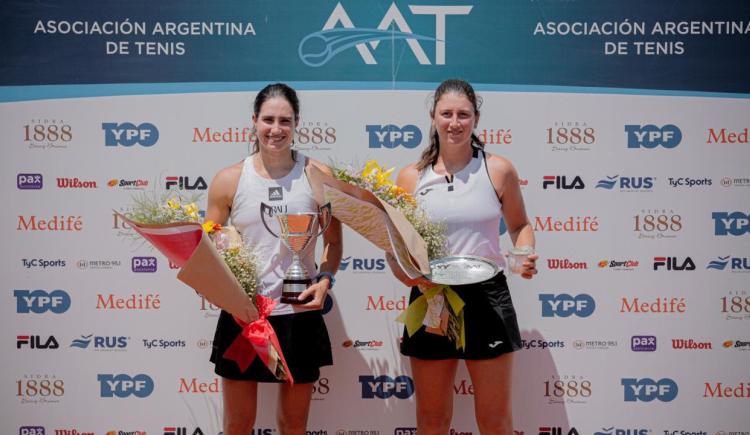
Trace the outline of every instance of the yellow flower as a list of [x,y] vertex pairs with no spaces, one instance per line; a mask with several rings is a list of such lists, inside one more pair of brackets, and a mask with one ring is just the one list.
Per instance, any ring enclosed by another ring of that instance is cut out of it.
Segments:
[[202,224],[203,231],[207,233],[207,234],[211,234],[217,231],[221,230],[221,225],[211,220],[209,220]]
[[192,218],[196,218],[200,215],[198,214],[199,210],[196,204],[192,203],[187,205],[183,206],[183,210],[185,211],[186,215]]
[[368,160],[362,172],[362,178],[373,180],[374,184],[374,188],[377,189],[383,186],[390,186],[394,183],[389,179],[395,168],[392,168],[385,170],[380,166],[376,160]]
[[179,202],[173,199],[169,199],[168,201],[167,199],[167,205],[172,209],[176,210],[180,209],[180,205]]

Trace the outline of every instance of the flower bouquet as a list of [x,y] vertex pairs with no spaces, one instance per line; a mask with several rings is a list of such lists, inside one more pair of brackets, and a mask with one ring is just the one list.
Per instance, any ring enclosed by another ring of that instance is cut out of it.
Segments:
[[187,203],[180,195],[167,192],[161,196],[154,194],[142,194],[133,198],[134,203],[129,217],[118,214],[141,236],[181,269],[177,277],[211,302],[232,314],[235,320],[242,328],[242,332],[226,351],[224,357],[235,361],[244,372],[257,354],[277,379],[294,382],[286,363],[277,336],[267,319],[277,302],[257,294],[258,272],[256,259],[244,244],[240,235],[233,226],[224,227],[211,221],[201,224],[199,210],[194,198]]
[[[420,209],[414,197],[391,180],[393,169],[385,170],[376,160],[369,160],[361,170],[351,167],[333,167],[333,178],[319,171],[310,173],[314,193],[332,204],[332,214],[378,247],[393,255],[404,272],[411,279],[431,275],[430,261],[445,257],[446,251],[445,223],[431,221],[424,210]],[[410,336],[424,324],[428,332],[449,336],[459,349],[464,347],[464,335],[463,300],[448,286],[436,284],[428,287],[421,286],[422,293],[397,320],[406,324],[407,332]]]

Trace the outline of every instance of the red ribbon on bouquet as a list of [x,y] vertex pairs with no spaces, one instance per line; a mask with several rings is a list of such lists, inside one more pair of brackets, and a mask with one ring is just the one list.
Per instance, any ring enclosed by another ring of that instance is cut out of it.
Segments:
[[[243,372],[248,368],[257,355],[277,378],[276,370],[268,364],[280,362],[286,375],[286,381],[293,384],[293,378],[280,347],[277,335],[267,318],[271,313],[277,302],[269,298],[256,294],[256,304],[260,318],[252,322],[248,323],[234,316],[234,320],[242,327],[242,331],[235,339],[223,355],[224,358],[235,361]],[[278,361],[271,361],[274,355],[278,356]]]

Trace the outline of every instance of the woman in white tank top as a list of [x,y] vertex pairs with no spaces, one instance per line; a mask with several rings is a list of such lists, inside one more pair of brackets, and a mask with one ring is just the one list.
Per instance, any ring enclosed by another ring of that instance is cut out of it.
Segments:
[[[504,216],[513,245],[535,247],[534,233],[526,214],[516,171],[509,161],[501,157],[484,153],[481,141],[472,133],[479,120],[479,105],[473,89],[466,81],[446,80],[436,90],[430,115],[432,119],[430,146],[423,154],[420,161],[405,168],[398,175],[397,184],[413,194],[432,219],[446,222],[448,255],[474,255],[491,259],[501,268],[506,267],[499,245],[499,221]],[[481,434],[512,434],[512,416],[510,403],[512,352],[519,349],[521,339],[515,313],[503,272],[482,283],[450,287],[464,300],[465,346],[458,351],[448,337],[427,332],[424,326],[410,337],[405,331],[401,346],[402,354],[409,356],[415,383],[417,414],[417,431],[421,434],[444,434],[449,432],[452,415],[453,388],[458,361],[464,359],[475,390],[475,413]],[[409,280],[393,258],[386,256],[394,275],[406,285],[413,286],[410,301],[414,301],[420,294],[417,284],[431,284],[421,279]],[[536,273],[536,255],[529,255],[523,265],[521,276],[530,280]]]
[[[311,296],[311,302],[292,305],[280,303],[283,274],[291,262],[291,252],[264,228],[260,214],[260,202],[270,205],[274,213],[318,212],[306,174],[308,166],[314,166],[330,175],[329,168],[292,150],[294,131],[299,119],[299,102],[294,90],[283,84],[272,84],[260,91],[255,99],[252,118],[257,136],[253,153],[243,161],[222,170],[214,177],[209,190],[206,218],[225,225],[229,217],[255,253],[260,263],[260,294],[275,299],[278,304],[268,319],[275,331],[295,384],[280,383],[277,417],[278,433],[305,435],[313,384],[320,376],[319,367],[332,364],[331,345],[320,309],[331,286],[342,256],[341,225],[334,218],[323,236],[324,247],[319,269],[315,267],[314,246],[309,246],[300,258],[315,280],[297,299],[303,301]],[[223,435],[248,435],[255,424],[257,397],[257,382],[279,382],[257,357],[246,370],[241,370],[235,361],[223,357],[225,351],[242,330],[229,314],[222,311],[217,326],[211,358],[217,372],[222,378],[222,395],[224,406]]]

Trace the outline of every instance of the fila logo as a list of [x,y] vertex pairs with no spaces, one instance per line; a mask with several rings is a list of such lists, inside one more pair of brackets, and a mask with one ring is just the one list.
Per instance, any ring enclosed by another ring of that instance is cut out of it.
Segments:
[[677,257],[654,257],[653,270],[658,270],[662,267],[666,266],[666,269],[672,271],[680,271],[684,270],[691,271],[697,269],[692,259],[688,257],[680,264],[678,261]]
[[543,176],[543,189],[547,189],[548,187],[553,186],[557,189],[571,190],[572,189],[584,189],[585,185],[580,176],[575,176],[569,184],[566,176],[557,176]]
[[281,187],[269,187],[268,190],[268,200],[270,201],[274,201],[283,200],[283,188]]

